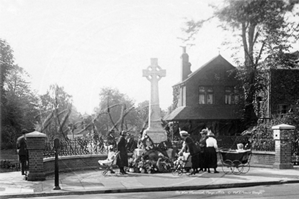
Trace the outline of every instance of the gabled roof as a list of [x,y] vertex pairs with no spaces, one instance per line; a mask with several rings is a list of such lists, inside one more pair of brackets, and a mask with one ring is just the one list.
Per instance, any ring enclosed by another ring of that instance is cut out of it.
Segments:
[[225,105],[227,106],[221,105],[217,106],[215,105],[205,105],[203,106],[193,107],[189,106],[185,106],[179,107],[172,111],[169,115],[165,116],[164,120],[169,121],[190,120],[223,120],[240,119],[242,114],[238,112],[238,107],[234,108],[234,107],[230,105]]
[[185,80],[178,83],[174,85],[173,86],[173,87],[179,84],[185,83],[185,82],[189,81],[192,77],[196,75],[202,70],[211,64],[213,61],[220,60],[229,64],[234,69],[235,67],[219,54],[220,55],[218,55],[210,60],[210,61],[207,62],[196,70],[187,76],[189,77],[185,79]]

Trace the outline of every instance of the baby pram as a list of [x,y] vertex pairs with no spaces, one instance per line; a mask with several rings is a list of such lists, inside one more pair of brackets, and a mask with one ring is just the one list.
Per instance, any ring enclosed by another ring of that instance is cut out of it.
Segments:
[[250,169],[250,162],[252,154],[251,150],[220,150],[220,157],[222,164],[222,169],[224,173],[230,173],[239,174],[243,173],[243,174],[247,173]]
[[117,157],[117,155],[120,153],[118,152],[110,151],[109,150],[107,159],[103,160],[99,160],[98,162],[101,168],[103,169],[102,174],[103,175],[105,176],[106,175],[108,171],[113,171],[113,166],[116,165]]
[[177,174],[180,175],[184,173],[189,174],[189,172],[192,166],[190,153],[183,153],[183,155],[182,156],[178,156],[177,160],[174,163],[174,167],[173,165],[172,172],[173,174]]

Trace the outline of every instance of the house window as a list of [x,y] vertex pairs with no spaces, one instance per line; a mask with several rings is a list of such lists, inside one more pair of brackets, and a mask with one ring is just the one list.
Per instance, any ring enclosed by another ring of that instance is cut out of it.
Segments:
[[238,89],[235,87],[225,87],[225,104],[237,104],[239,100]]
[[200,88],[199,86],[199,104],[213,104],[214,102],[214,92],[212,87],[205,87],[201,86]]
[[237,87],[234,87],[234,103],[237,104],[239,103],[239,91]]

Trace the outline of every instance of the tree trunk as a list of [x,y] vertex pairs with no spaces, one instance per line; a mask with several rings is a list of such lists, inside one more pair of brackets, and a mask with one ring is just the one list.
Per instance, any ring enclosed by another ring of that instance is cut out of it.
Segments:
[[[253,57],[254,36],[255,25],[251,24],[246,25],[245,23],[242,23],[242,39],[244,48],[245,68],[247,71],[247,77],[245,77],[246,81],[246,86],[244,86],[245,94],[245,95],[244,120],[246,127],[248,127],[252,125],[255,125],[257,121],[257,116],[256,116],[253,104],[255,93],[255,67]],[[247,41],[247,28],[248,30],[248,44]]]

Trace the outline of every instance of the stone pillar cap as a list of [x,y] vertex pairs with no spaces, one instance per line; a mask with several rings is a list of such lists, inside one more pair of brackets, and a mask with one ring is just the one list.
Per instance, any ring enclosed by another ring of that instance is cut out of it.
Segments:
[[25,135],[27,137],[25,138],[32,137],[42,137],[46,138],[47,137],[46,134],[36,131],[29,133]]
[[281,124],[279,125],[274,126],[273,125],[272,130],[277,130],[280,129],[278,130],[291,129],[295,129],[295,126],[285,124]]

